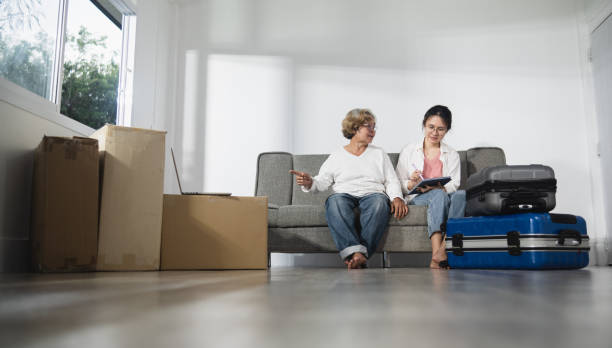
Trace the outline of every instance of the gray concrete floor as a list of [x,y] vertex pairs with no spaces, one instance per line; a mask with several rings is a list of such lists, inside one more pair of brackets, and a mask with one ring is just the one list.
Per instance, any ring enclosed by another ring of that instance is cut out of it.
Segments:
[[462,270],[438,271],[421,268],[368,269],[350,271],[326,268],[274,268],[268,271],[139,272],[44,275],[30,274],[0,274],[0,347],[36,346],[41,347],[323,347],[369,346],[426,347],[612,347],[612,269],[608,267],[592,267],[575,271],[504,271]]

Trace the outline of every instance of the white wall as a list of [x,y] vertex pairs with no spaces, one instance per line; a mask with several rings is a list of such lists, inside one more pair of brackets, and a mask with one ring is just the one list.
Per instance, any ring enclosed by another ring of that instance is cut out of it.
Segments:
[[[286,116],[291,114],[292,86],[292,66],[289,60],[282,57],[234,55],[210,55],[208,59],[207,102],[205,130],[204,187],[208,191],[232,192],[241,195],[253,195],[257,156],[262,151],[286,151],[290,149],[292,141],[292,119]],[[230,160],[239,158],[241,162]],[[183,178],[190,179],[185,174]]]
[[[135,94],[135,114],[139,114],[145,125],[157,122],[165,115],[171,142],[180,147],[180,165],[188,164],[184,172],[189,187],[215,190],[215,180],[206,179],[214,167],[225,167],[245,173],[243,182],[227,189],[239,194],[251,194],[254,181],[252,152],[273,150],[265,143],[252,147],[241,156],[233,154],[215,164],[206,161],[206,153],[224,151],[220,148],[205,148],[208,140],[202,140],[186,147],[180,144],[184,116],[197,110],[197,122],[188,128],[201,138],[214,131],[206,129],[207,119],[217,117],[207,113],[210,95],[208,58],[211,54],[283,57],[292,62],[291,111],[287,113],[287,129],[265,134],[268,138],[292,133],[292,141],[283,150],[299,153],[327,153],[344,143],[338,126],[346,111],[355,107],[370,107],[378,117],[379,131],[375,142],[390,152],[398,152],[405,143],[419,140],[421,117],[428,107],[440,102],[453,110],[455,121],[447,142],[458,149],[487,145],[504,147],[509,164],[540,163],[551,165],[556,171],[558,182],[557,211],[585,216],[595,244],[604,242],[605,224],[595,213],[601,200],[596,197],[601,178],[593,174],[592,108],[585,82],[589,71],[585,68],[586,48],[583,30],[586,11],[596,12],[588,1],[561,0],[527,1],[442,0],[430,2],[414,1],[326,1],[270,0],[192,1],[184,0],[165,4],[156,1],[160,28],[175,23],[174,40],[156,37],[159,48],[147,56],[149,67],[142,68],[140,101]],[[247,144],[256,134],[241,132],[241,137],[226,129],[216,136]],[[186,75],[187,52],[197,53],[198,71],[195,78]],[[236,94],[235,103],[249,102],[252,95],[248,90]],[[197,101],[196,108],[185,109],[185,100],[188,95]],[[150,2],[139,2],[139,11]],[[252,117],[265,119],[263,115],[253,113]],[[168,94],[161,93],[168,82]],[[230,115],[237,128],[242,126]],[[172,72],[177,80],[172,85]]]

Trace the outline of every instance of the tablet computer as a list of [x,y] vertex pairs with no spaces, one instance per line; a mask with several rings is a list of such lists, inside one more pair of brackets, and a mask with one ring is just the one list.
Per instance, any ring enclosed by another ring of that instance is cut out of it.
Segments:
[[445,177],[438,177],[434,178],[426,179],[423,180],[410,191],[409,194],[417,194],[421,193],[416,189],[420,188],[424,188],[426,186],[436,186],[439,184],[444,185],[450,181],[451,177],[447,176]]

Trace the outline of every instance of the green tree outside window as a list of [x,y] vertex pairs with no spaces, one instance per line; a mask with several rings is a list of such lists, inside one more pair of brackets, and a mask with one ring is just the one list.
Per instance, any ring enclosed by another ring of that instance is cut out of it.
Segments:
[[106,36],[95,38],[85,28],[81,27],[77,36],[67,36],[66,45],[72,45],[78,53],[78,57],[73,60],[65,60],[64,65],[61,106],[61,113],[95,129],[102,127],[106,123],[116,123],[117,101],[117,92],[119,72],[119,67],[114,58],[105,64],[104,55],[88,54],[98,47],[106,48]]

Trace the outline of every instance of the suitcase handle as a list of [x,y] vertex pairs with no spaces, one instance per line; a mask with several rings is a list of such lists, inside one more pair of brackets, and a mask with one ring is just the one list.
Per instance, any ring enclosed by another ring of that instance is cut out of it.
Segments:
[[457,233],[452,236],[452,251],[454,255],[458,256],[462,256],[464,255],[463,246],[463,234]]
[[511,231],[507,233],[507,239],[508,253],[512,256],[518,256],[522,254],[520,247],[520,232],[516,231]]
[[505,199],[502,201],[501,212],[504,213],[514,213],[527,211],[534,212],[546,212],[546,201],[542,199],[535,199],[531,200],[527,199]]
[[571,245],[578,245],[582,243],[582,237],[579,231],[569,229],[559,230],[559,235],[557,239],[557,244],[560,245],[565,245],[565,240],[567,239],[571,239],[576,241]]
[[562,214],[550,213],[549,215],[553,223],[566,224],[573,224],[573,225],[577,224],[577,219],[575,215],[567,214]]

